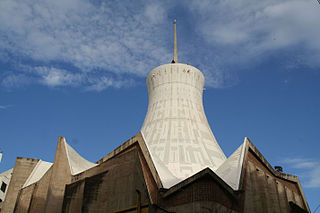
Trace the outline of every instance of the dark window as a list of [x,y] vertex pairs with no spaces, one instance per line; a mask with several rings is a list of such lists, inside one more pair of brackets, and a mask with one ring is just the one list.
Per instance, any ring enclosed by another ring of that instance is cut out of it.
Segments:
[[307,213],[308,211],[304,209],[303,209],[299,206],[293,202],[291,201],[290,200],[289,204],[291,208],[291,211],[289,212],[294,213]]
[[7,185],[6,183],[2,182],[1,189],[2,192],[5,192]]

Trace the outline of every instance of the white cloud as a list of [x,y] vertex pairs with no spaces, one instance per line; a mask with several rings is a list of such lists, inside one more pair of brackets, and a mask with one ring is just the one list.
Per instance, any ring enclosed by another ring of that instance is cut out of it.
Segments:
[[320,187],[320,162],[319,160],[304,158],[289,158],[291,159],[286,159],[282,162],[287,165],[288,165],[288,168],[295,169],[297,172],[303,183],[303,186],[310,188],[315,188]]
[[[192,34],[187,42],[179,40],[180,61],[192,64],[198,67],[206,74],[207,86],[222,87],[233,85],[238,80],[229,71],[256,64],[265,59],[270,55],[280,55],[279,52],[284,50],[289,52],[294,65],[285,67],[297,67],[302,64],[312,67],[320,67],[320,42],[318,38],[320,34],[320,8],[317,2],[312,0],[268,0],[264,1],[248,0],[235,0],[195,1],[175,3],[171,1],[151,2],[143,0],[132,1],[126,0],[121,1],[47,0],[37,2],[20,0],[1,0],[0,5],[0,63],[16,64],[18,62],[35,68],[44,67],[49,70],[46,75],[33,72],[16,72],[0,76],[2,84],[8,86],[15,85],[19,82],[30,83],[41,83],[52,87],[66,85],[83,87],[88,88],[89,78],[91,82],[100,82],[103,88],[109,88],[105,85],[128,85],[119,83],[109,84],[108,80],[98,81],[99,75],[107,79],[122,82],[134,78],[145,77],[150,70],[157,66],[171,61],[172,53],[172,36],[169,31],[171,22],[168,17],[175,15],[182,17],[178,21],[178,38],[188,38],[187,33]],[[300,51],[290,52],[298,47]],[[98,76],[96,80],[92,80],[94,76]],[[127,80],[125,76],[132,76]]]
[[29,84],[32,80],[31,78],[23,74],[19,73],[17,74],[11,74],[7,75],[2,79],[1,84],[3,86],[7,88],[17,88],[22,87]]
[[[318,2],[311,0],[283,0],[279,1],[275,0],[260,1],[252,0],[227,0],[223,1],[207,1],[201,2],[195,1],[189,6],[195,9],[195,13],[200,15],[198,27],[200,32],[205,40],[213,45],[221,47],[223,54],[227,56],[223,63],[233,62],[236,63],[250,63],[253,58],[262,58],[268,56],[268,54],[277,54],[276,51],[299,46],[303,53],[299,52],[299,56],[304,58],[301,63],[319,66],[319,60],[314,55],[319,55],[320,51],[320,40],[318,39],[320,34],[320,8]],[[241,54],[232,54],[236,50]]]
[[41,83],[47,85],[51,87],[60,86],[76,86],[82,83],[85,79],[84,80],[84,75],[78,73],[74,74],[65,70],[52,67],[35,67],[33,71],[39,75],[41,79]]
[[150,4],[146,6],[145,11],[145,15],[146,17],[145,22],[151,22],[153,24],[157,24],[162,22],[165,18],[165,12],[163,7],[159,2],[155,2],[157,3]]
[[90,72],[86,73],[82,72],[73,72],[58,68],[52,67],[43,66],[39,66],[19,65],[19,72],[9,72],[5,78],[0,83],[3,87],[12,88],[23,86],[32,82],[34,83],[36,82],[43,85],[54,88],[55,87],[75,87],[82,86],[88,91],[101,91],[110,87],[116,88],[127,87],[131,87],[136,84],[134,79],[130,77],[123,78],[118,76],[114,76],[109,73]]
[[107,88],[112,87],[117,88],[126,87],[130,87],[134,85],[135,85],[135,81],[131,79],[118,80],[108,77],[104,76],[98,79],[93,79],[89,80],[92,84],[89,86],[87,86],[86,90],[91,91],[101,91]]
[[4,110],[12,106],[13,105],[0,105],[0,110]]
[[[40,82],[50,86],[58,86],[64,84],[74,85],[74,82],[81,83],[83,76],[91,72],[109,73],[124,74],[128,73],[138,76],[144,76],[154,67],[170,60],[170,54],[163,44],[164,39],[157,39],[160,35],[154,34],[152,25],[162,21],[165,13],[160,4],[145,4],[141,2],[133,5],[130,1],[112,2],[93,2],[78,0],[54,1],[45,0],[35,3],[30,1],[16,0],[2,0],[0,4],[0,55],[12,54],[12,61],[17,57],[22,57],[36,64],[70,64],[78,74],[71,74],[65,69],[59,69],[53,68],[42,70]],[[17,74],[11,76],[17,77]]]

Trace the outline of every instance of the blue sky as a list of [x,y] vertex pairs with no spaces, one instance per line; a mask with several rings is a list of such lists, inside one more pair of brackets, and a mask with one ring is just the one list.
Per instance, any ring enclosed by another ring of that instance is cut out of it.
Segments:
[[148,98],[145,80],[148,73],[158,65],[172,61],[173,33],[172,19],[177,19],[179,62],[190,64],[200,69],[206,77],[206,90],[204,94],[204,105],[209,123],[222,149],[228,157],[242,143],[245,136],[249,137],[271,164],[283,166],[285,172],[299,176],[311,209],[320,204],[320,97],[320,4],[315,0],[273,0],[259,1],[255,0],[193,1],[93,1],[71,0],[44,1],[2,0],[0,6],[0,147],[3,152],[0,173],[14,166],[15,158],[21,156],[53,161],[58,136],[64,136],[69,144],[88,160],[95,161],[107,154],[120,144],[139,132],[147,110]]

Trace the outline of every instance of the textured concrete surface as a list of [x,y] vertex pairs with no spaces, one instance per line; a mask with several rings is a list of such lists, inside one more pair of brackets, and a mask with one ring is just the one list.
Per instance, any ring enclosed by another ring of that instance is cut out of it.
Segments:
[[66,185],[66,190],[65,192],[63,205],[62,212],[82,212],[83,202],[83,196],[85,183],[85,179]]
[[231,210],[220,204],[212,201],[197,201],[199,202],[194,202],[186,204],[168,208],[169,211],[171,212],[175,212],[180,213],[178,212],[189,213],[193,213],[197,212],[202,213],[235,213],[239,211],[237,211]]
[[239,190],[235,190],[210,168],[205,169],[167,189],[158,184],[159,178],[145,143],[141,134],[137,134],[97,162],[97,165],[75,175],[71,175],[70,162],[66,148],[66,142],[64,138],[59,138],[54,165],[38,180],[26,187],[22,187],[32,173],[39,161],[35,159],[17,158],[12,179],[11,192],[7,197],[15,203],[4,208],[5,212],[29,212],[33,213],[48,212],[109,212],[120,211],[137,206],[137,189],[141,194],[141,201],[146,212],[147,206],[150,212],[246,212],[309,212],[308,206],[305,200],[298,178],[291,175],[275,171],[264,157],[248,139],[235,153],[237,160],[240,155],[243,159],[240,174]]
[[29,208],[29,212],[36,213],[43,213],[45,209],[46,205],[46,201],[48,190],[50,180],[52,171],[52,167],[51,167],[38,182],[34,183],[35,187],[35,188],[32,195],[32,200]]
[[2,208],[1,213],[5,212],[6,213],[12,213],[14,210],[19,191],[22,187],[38,162],[40,160],[36,159],[32,159],[28,158],[17,157],[14,168],[13,169],[12,177],[10,182],[7,194]]
[[23,190],[20,190],[17,199],[16,204],[14,210],[15,213],[24,213],[29,211],[30,206],[32,199],[33,192],[35,187],[35,184],[34,184],[27,187],[23,188]]
[[23,186],[23,188],[24,188],[30,185],[39,181],[47,171],[51,168],[52,164],[52,163],[40,160],[39,160],[37,164],[28,178]]
[[223,162],[223,164],[215,171],[217,175],[221,178],[230,186],[235,190],[238,190],[240,185],[240,179],[244,160],[246,147],[247,145],[247,141],[245,140],[243,144]]
[[[67,185],[64,200],[64,212],[74,212],[79,210],[81,205],[81,212],[104,212],[107,210],[110,212],[136,205],[137,199],[137,190],[141,191],[141,203],[150,203],[147,188],[145,183],[137,149],[130,149],[129,151],[102,163],[99,167],[95,167],[82,174],[82,180]],[[83,177],[87,177],[84,180]],[[96,174],[92,176],[91,174]]]
[[202,101],[204,77],[200,70],[190,65],[174,63],[175,64],[166,64],[153,69],[149,74],[146,81],[148,88],[149,98],[148,111],[141,130],[143,136],[164,188],[168,188],[207,167],[213,170],[217,169],[223,162],[226,158],[215,138],[208,123],[204,110]]
[[80,155],[67,144],[65,138],[59,137],[54,163],[52,167],[51,177],[50,178],[46,200],[46,205],[45,212],[48,213],[61,212],[62,208],[63,200],[65,192],[65,188],[66,184],[71,184],[72,174],[77,174],[80,172],[90,168],[96,165],[96,164],[90,162],[81,157]]
[[[273,169],[271,171],[269,166],[266,165],[267,161],[263,158],[263,161],[257,154],[261,155],[260,153],[256,152],[255,147],[251,146],[247,156],[246,172],[246,176],[244,181],[246,182],[244,189],[245,193],[244,212],[258,212],[267,213],[280,212],[278,213],[287,212],[291,212],[291,208],[289,205],[290,201],[294,203],[302,209],[309,211],[308,204],[303,200],[305,199],[303,193],[300,189],[299,185],[299,181],[297,177],[286,174],[278,176]],[[287,177],[291,178],[283,178],[280,176]]]
[[91,162],[85,159],[80,155],[69,145],[64,141],[63,143],[65,147],[65,151],[67,155],[69,167],[70,167],[71,174],[74,175],[78,174],[93,167],[97,165],[97,164]]
[[[238,197],[234,194],[232,189],[226,184],[215,174],[210,169],[206,169],[195,175],[189,178],[178,185],[174,187],[167,192],[163,194],[163,206],[165,206],[169,209],[173,209],[173,207],[187,205],[192,206],[196,202],[209,202],[211,206],[216,206],[212,209],[215,209],[222,205],[227,209],[237,211],[239,211],[240,207],[238,201]],[[214,205],[217,204],[217,206]]]

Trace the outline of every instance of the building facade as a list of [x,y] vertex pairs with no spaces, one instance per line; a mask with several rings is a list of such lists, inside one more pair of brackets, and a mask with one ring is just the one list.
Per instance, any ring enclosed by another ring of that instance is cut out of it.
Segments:
[[172,63],[159,66],[150,72],[146,80],[149,94],[148,112],[140,132],[95,163],[90,162],[81,157],[73,148],[69,146],[64,137],[59,137],[54,163],[45,162],[37,159],[17,158],[13,171],[7,194],[0,212],[144,212],[248,212],[284,213],[289,212],[310,212],[309,208],[299,181],[298,177],[273,170],[273,168],[248,138],[227,158],[224,154],[214,136],[207,120],[202,103],[203,89],[205,79],[201,71],[194,67],[186,64],[178,63],[176,35],[176,26],[174,22],[174,57]]
[[4,200],[7,192],[8,186],[10,182],[12,174],[12,170],[14,169],[10,169],[0,174],[0,202],[1,204]]

